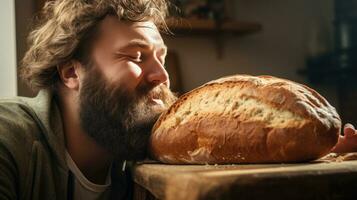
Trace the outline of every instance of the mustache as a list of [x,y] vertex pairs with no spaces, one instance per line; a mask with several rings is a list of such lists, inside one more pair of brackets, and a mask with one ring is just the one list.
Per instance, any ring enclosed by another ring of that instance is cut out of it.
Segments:
[[147,86],[142,86],[138,88],[137,89],[137,96],[142,96],[153,97],[157,97],[161,95],[162,95],[163,92],[168,89],[166,85],[162,85],[156,86],[155,87],[146,85]]
[[177,94],[173,93],[166,85],[161,85],[150,89],[146,88],[144,89],[140,89],[138,92],[139,95],[147,100],[154,99],[158,99],[162,100],[165,105],[168,106],[172,104],[173,102],[177,100]]

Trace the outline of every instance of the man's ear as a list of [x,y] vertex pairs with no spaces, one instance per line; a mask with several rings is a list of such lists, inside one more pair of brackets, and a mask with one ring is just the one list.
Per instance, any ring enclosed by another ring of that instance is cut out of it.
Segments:
[[64,86],[68,88],[69,89],[78,91],[81,81],[81,73],[82,65],[77,61],[72,60],[68,62],[57,66],[57,69],[61,80]]

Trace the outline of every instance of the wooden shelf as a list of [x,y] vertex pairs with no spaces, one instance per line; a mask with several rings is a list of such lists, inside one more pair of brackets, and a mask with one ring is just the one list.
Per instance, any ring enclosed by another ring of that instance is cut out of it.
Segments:
[[223,46],[224,40],[226,35],[240,36],[254,33],[258,32],[262,30],[262,25],[258,23],[254,22],[236,21],[231,20],[227,20],[219,22],[213,20],[205,19],[185,19],[183,18],[179,19],[173,18],[166,21],[169,29],[171,32],[165,35],[169,37],[172,36],[212,36],[217,54],[217,56],[220,60],[223,56]]
[[205,34],[207,35],[221,33],[229,33],[237,35],[242,35],[254,33],[262,30],[262,25],[258,23],[254,22],[237,21],[229,20],[224,21],[220,23],[215,22],[217,21],[206,19],[170,19],[166,21],[169,28],[174,34],[178,33],[183,34]]

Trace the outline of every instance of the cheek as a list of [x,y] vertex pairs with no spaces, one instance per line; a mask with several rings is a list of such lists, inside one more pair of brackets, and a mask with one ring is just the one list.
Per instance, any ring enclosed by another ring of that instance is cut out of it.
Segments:
[[141,68],[137,65],[131,62],[129,62],[128,65],[127,71],[128,75],[134,78],[138,79],[142,76],[142,72],[143,73]]
[[129,62],[124,65],[119,66],[121,67],[116,67],[112,70],[107,72],[107,76],[112,83],[115,83],[122,86],[128,88],[126,89],[132,90],[136,88],[136,87],[139,83],[142,76],[142,70],[139,66],[134,63],[130,62]]

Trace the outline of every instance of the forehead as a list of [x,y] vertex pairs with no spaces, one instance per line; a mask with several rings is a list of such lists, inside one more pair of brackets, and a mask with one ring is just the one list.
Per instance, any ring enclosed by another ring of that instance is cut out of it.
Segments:
[[116,49],[124,46],[134,40],[138,40],[146,42],[148,44],[155,46],[162,46],[163,42],[162,38],[155,24],[151,21],[137,22],[119,21],[116,17],[112,16],[107,16],[101,23],[99,27],[99,36],[96,42],[98,46],[103,46],[109,50],[112,49]]

